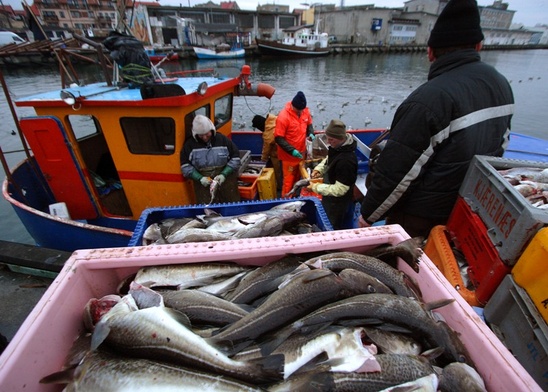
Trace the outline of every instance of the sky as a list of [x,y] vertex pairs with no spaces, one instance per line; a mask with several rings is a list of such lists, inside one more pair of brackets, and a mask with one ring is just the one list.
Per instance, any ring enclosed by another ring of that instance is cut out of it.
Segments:
[[[548,24],[548,0],[505,0],[509,5],[509,9],[515,11],[513,23],[520,23],[527,27],[532,27],[538,24]],[[258,4],[271,4],[288,5],[291,12],[295,8],[307,8],[301,4],[302,2],[340,5],[340,0],[326,0],[322,1],[300,0],[234,0],[242,10],[255,10]],[[380,0],[376,1],[360,0],[344,0],[346,6],[365,4],[373,4],[378,7],[386,7],[391,8],[404,6],[404,0]],[[207,0],[159,0],[161,5],[176,5],[191,6],[207,2]],[[15,9],[22,9],[22,0],[0,0],[5,5],[10,5]],[[493,4],[493,0],[478,0],[479,6],[488,6]],[[27,4],[31,5],[33,1],[27,0]],[[211,0],[220,4],[221,0]]]

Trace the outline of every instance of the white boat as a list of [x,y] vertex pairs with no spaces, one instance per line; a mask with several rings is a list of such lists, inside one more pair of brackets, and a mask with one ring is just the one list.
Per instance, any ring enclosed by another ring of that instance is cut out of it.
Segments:
[[245,55],[245,51],[242,47],[238,46],[229,47],[228,45],[219,45],[214,49],[199,47],[192,47],[198,59],[228,59],[243,58]]
[[261,54],[268,55],[303,56],[320,56],[329,54],[328,37],[328,33],[319,33],[317,26],[314,30],[314,25],[306,25],[304,26],[294,26],[284,30],[284,37],[282,41],[260,39],[256,39],[257,45]]

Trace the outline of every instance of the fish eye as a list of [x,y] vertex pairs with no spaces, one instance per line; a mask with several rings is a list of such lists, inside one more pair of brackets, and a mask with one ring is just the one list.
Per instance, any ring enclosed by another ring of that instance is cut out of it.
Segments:
[[370,284],[368,284],[368,292],[371,293],[376,293],[376,291],[377,291],[375,287]]
[[459,354],[458,359],[459,362],[463,363],[467,362],[467,357],[463,354]]

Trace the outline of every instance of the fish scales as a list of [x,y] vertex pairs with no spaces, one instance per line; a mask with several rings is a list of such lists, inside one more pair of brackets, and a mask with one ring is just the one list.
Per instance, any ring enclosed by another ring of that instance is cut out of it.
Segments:
[[343,270],[339,275],[327,270],[310,270],[298,274],[286,285],[269,296],[267,300],[256,309],[238,321],[230,325],[212,337],[214,341],[235,341],[253,339],[280,326],[293,321],[313,310],[332,301],[360,293],[375,292],[383,289],[376,280],[361,272],[352,270]]
[[407,297],[421,298],[420,288],[403,272],[396,269],[379,259],[369,256],[351,252],[336,252],[311,258],[304,263],[317,268],[325,268],[337,272],[346,268],[352,268],[366,273],[378,279],[399,295]]
[[359,373],[341,373],[343,372],[332,373],[335,385],[334,392],[339,391],[348,391],[375,392],[407,382],[416,380],[434,373],[434,368],[422,357],[399,354],[378,354],[376,358],[381,368],[381,372]]

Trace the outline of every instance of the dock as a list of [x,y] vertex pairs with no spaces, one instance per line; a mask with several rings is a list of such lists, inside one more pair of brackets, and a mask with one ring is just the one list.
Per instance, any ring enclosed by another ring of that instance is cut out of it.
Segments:
[[0,315],[0,353],[2,352],[6,343],[11,341],[27,317],[42,297],[71,254],[67,252],[0,240]]

